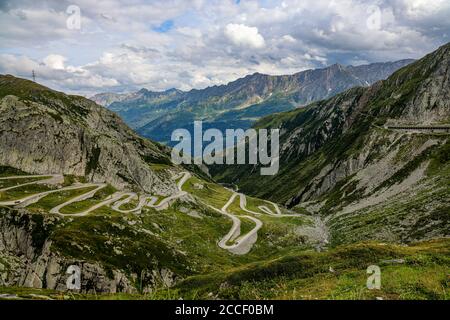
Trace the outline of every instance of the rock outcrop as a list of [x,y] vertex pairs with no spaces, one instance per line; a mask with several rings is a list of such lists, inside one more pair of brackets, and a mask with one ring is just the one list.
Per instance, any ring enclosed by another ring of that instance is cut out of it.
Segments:
[[56,92],[32,82],[7,75],[0,78],[0,165],[14,167],[30,173],[40,174],[57,173],[68,175],[84,176],[95,182],[107,182],[118,188],[130,187],[140,189],[147,192],[167,195],[176,191],[175,184],[167,175],[163,175],[152,169],[151,165],[171,165],[168,148],[141,138],[125,125],[119,117],[112,112],[83,97],[71,96]]
[[[106,267],[101,262],[67,256],[53,246],[52,235],[52,230],[64,223],[64,219],[53,215],[45,216],[30,213],[25,210],[16,211],[5,208],[0,208],[0,286],[14,286],[51,289],[62,291],[68,291],[67,281],[71,274],[67,273],[70,266],[78,266],[80,273],[80,289],[75,289],[75,292],[90,293],[114,293],[121,292],[126,293],[151,292],[156,288],[173,286],[177,277],[171,270],[166,267],[144,270],[139,274],[116,268]],[[142,277],[143,281],[138,281],[138,277]]]

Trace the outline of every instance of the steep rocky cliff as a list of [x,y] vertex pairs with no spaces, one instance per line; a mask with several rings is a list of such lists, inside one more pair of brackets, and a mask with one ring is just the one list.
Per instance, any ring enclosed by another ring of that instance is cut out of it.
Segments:
[[14,167],[30,173],[46,174],[57,173],[87,177],[90,181],[110,183],[119,189],[127,186],[161,194],[168,194],[175,189],[174,182],[152,170],[152,165],[171,164],[168,150],[162,146],[139,137],[112,112],[83,97],[66,95],[49,89],[27,80],[1,75],[0,83],[0,165]]
[[[71,236],[66,229],[70,227],[71,221],[54,215],[32,214],[25,210],[16,210],[0,207],[0,286],[14,286],[51,289],[62,291],[67,291],[68,267],[74,265],[80,268],[81,282],[81,292],[88,293],[94,293],[107,292],[111,293],[122,292],[128,293],[149,292],[160,286],[171,286],[176,276],[168,269],[158,266],[160,257],[154,257],[152,263],[147,263],[146,268],[139,272],[134,269],[141,257],[130,260],[126,263],[125,253],[115,250],[101,249],[108,252],[109,258],[100,257],[93,258],[92,253],[100,254],[95,247],[103,244],[93,235],[95,228],[78,229],[77,231],[88,236],[86,241],[70,242],[64,241],[63,236],[68,240]],[[104,228],[112,230],[119,227],[123,230],[131,227],[126,220],[105,221],[102,217],[92,218],[102,223]],[[114,241],[111,247],[120,246],[120,241]],[[171,254],[170,249],[166,247],[166,254]],[[140,243],[144,248],[149,249],[144,243]],[[110,237],[119,236],[111,233]],[[155,253],[149,250],[148,255]],[[161,242],[160,248],[165,248]],[[140,285],[136,282],[140,278]],[[136,243],[144,240],[138,239]]]
[[[64,174],[64,184],[87,182],[105,183],[111,185],[85,199],[91,206],[105,199],[118,189],[156,195],[163,198],[179,191],[172,175],[180,170],[171,164],[169,150],[165,147],[138,136],[114,113],[83,97],[66,95],[30,81],[3,74],[0,78],[0,175],[4,177],[26,174],[18,183],[33,181],[25,177],[30,174]],[[77,192],[59,192],[53,200],[44,197],[37,207],[14,209],[8,206],[0,206],[0,286],[13,286],[67,290],[67,268],[72,265],[79,266],[82,276],[81,291],[86,293],[107,292],[147,292],[161,286],[170,286],[177,277],[186,273],[189,267],[182,255],[171,248],[170,242],[164,242],[147,229],[155,226],[143,225],[136,215],[116,215],[114,210],[107,208],[90,216],[74,218],[58,214],[49,214],[49,210],[56,205],[74,197]],[[44,184],[10,190],[13,199],[19,199],[34,193],[50,190],[57,190],[64,187],[55,181],[58,185]],[[0,187],[0,199],[4,201],[5,189]],[[9,182],[2,180],[0,185],[4,187]]]

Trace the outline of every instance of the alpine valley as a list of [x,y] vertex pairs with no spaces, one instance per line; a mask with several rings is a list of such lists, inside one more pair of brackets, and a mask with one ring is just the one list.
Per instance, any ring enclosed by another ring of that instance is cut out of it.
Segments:
[[[92,100],[55,91],[32,81],[9,75],[0,75],[0,299],[407,299],[449,299],[450,295],[450,43],[421,59],[354,67],[333,66],[286,76],[251,75],[226,85],[184,92],[175,89],[158,93],[145,90],[125,95],[101,94]],[[280,170],[275,176],[260,176],[258,166],[242,165],[201,167],[176,165],[171,162],[170,148],[139,135],[166,143],[171,131],[191,123],[195,119],[203,119],[215,128],[280,128]],[[367,288],[367,267],[377,265],[382,272],[382,287],[373,291]],[[68,290],[69,269],[75,266],[81,273],[80,288]]]
[[362,86],[368,86],[379,80],[385,79],[395,71],[413,61],[408,59],[395,62],[370,64],[355,67],[336,64],[323,69],[308,70],[291,75],[277,76],[272,76],[256,73],[237,80],[225,85],[210,87],[200,90],[193,90],[186,92],[174,89],[163,92],[154,92],[142,89],[135,93],[117,94],[105,93],[96,95],[90,99],[117,113],[133,128],[142,136],[171,145],[171,134],[174,129],[183,128],[193,131],[193,121],[198,120],[203,120],[205,128],[230,129],[240,128],[247,129],[256,121],[262,117],[273,113],[291,110],[308,104],[312,102],[328,98],[353,87]]

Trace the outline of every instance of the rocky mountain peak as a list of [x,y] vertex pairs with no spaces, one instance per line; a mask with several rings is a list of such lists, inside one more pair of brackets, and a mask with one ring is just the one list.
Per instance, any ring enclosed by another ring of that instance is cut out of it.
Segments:
[[107,182],[118,188],[136,188],[150,192],[157,190],[166,194],[175,189],[174,182],[152,170],[152,165],[164,164],[171,167],[168,149],[138,136],[114,113],[83,97],[67,95],[50,89],[31,81],[11,76],[0,75],[0,153],[0,164],[13,167],[28,172],[38,174],[60,174],[82,176],[93,182]]
[[140,89],[138,92],[137,90],[137,94],[145,94],[149,93],[149,90],[145,88]]

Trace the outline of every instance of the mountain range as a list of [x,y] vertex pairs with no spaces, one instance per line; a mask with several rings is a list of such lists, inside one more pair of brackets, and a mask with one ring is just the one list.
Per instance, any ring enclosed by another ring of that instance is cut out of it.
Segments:
[[386,80],[378,82],[369,87],[357,87],[332,97],[289,112],[267,116],[256,123],[254,128],[280,128],[280,171],[275,176],[260,176],[258,166],[249,165],[215,166],[210,169],[216,180],[237,185],[243,192],[282,203],[291,208],[303,208],[314,211],[323,216],[332,230],[333,241],[360,241],[374,238],[408,242],[425,237],[448,236],[450,231],[448,182],[450,178],[450,143],[449,139],[450,127],[450,45],[445,45],[435,52],[397,71]]
[[[139,112],[152,109],[153,122],[168,130],[189,113],[192,118],[202,115],[214,124],[221,119],[228,124],[226,114],[235,113],[255,128],[280,128],[280,170],[275,176],[259,176],[259,165],[209,166],[208,174],[194,166],[180,166],[172,163],[168,147],[138,135],[115,113],[86,98],[64,94],[30,81],[9,75],[0,75],[0,299],[249,299],[449,299],[448,271],[450,266],[450,157],[450,43],[419,60],[402,66],[385,80],[376,81],[383,72],[365,68],[336,66],[289,76],[275,77],[255,74],[226,85],[186,93],[175,90],[159,93],[143,90],[127,96],[103,95],[104,101],[123,100],[112,103],[109,108],[116,111],[128,104],[127,112],[138,119]],[[376,291],[367,289],[367,266],[382,267],[382,287]],[[69,270],[80,270],[79,288],[71,288],[73,273]],[[351,78],[354,84],[346,91]]]
[[193,120],[203,120],[205,128],[232,129],[238,128],[247,129],[261,117],[275,113],[294,109],[316,101],[328,98],[353,87],[368,86],[379,80],[385,79],[395,71],[414,60],[402,60],[397,62],[379,63],[357,66],[344,66],[337,64],[322,69],[308,70],[291,75],[273,76],[256,73],[223,85],[210,87],[200,90],[195,89],[187,92],[173,89],[162,92],[154,92],[142,89],[135,93],[119,94],[104,93],[96,95],[90,99],[117,113],[133,128],[142,136],[171,145],[170,139],[172,131],[178,128],[183,128],[193,131]]

